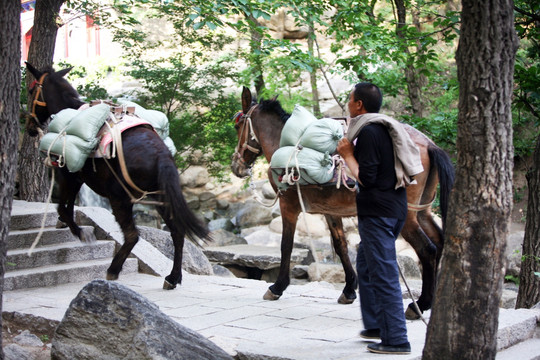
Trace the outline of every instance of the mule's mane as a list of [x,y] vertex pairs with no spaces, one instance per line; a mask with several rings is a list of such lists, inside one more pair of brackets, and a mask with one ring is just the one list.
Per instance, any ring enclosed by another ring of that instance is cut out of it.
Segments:
[[261,100],[259,104],[259,111],[267,113],[272,113],[277,114],[284,124],[289,118],[290,114],[285,111],[282,107],[282,106],[278,100]]

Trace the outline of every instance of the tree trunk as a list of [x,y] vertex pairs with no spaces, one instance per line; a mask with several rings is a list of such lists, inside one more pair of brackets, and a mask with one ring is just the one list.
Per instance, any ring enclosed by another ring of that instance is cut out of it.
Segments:
[[[29,49],[28,60],[34,67],[40,70],[48,66],[52,66],[56,39],[58,27],[60,26],[58,14],[61,6],[66,0],[37,0],[36,4],[32,34],[32,38]],[[20,198],[29,201],[45,201],[47,197],[50,182],[47,170],[43,162],[38,153],[39,139],[30,137],[26,132],[23,137],[19,160],[19,182]],[[31,74],[27,71],[27,88],[34,79]]]
[[253,69],[255,89],[259,98],[265,88],[265,84],[264,80],[263,71],[262,56],[260,55],[262,40],[262,33],[257,29],[260,25],[256,18],[251,15],[249,17],[250,21],[252,21],[254,25],[251,29],[251,39],[250,43],[251,53],[251,65]]
[[[3,73],[0,83],[0,144],[2,144],[0,148],[0,313],[2,313],[2,299],[4,284],[6,249],[6,241],[8,236],[15,182],[19,133],[19,100],[21,79],[20,74],[20,46],[21,42],[20,31],[20,12],[21,6],[19,0],[1,0],[0,5],[0,60],[0,67]],[[2,347],[2,336],[0,332],[0,359],[4,358]],[[2,320],[0,316],[0,329],[2,326]]]
[[460,87],[457,142],[457,172],[446,224],[446,240],[442,256],[441,269],[422,359],[494,359],[496,354],[496,338],[498,325],[499,305],[503,284],[504,253],[509,227],[512,204],[512,180],[513,158],[511,106],[514,62],[518,41],[514,28],[513,5],[510,0],[490,0],[486,1],[462,0],[461,35],[456,57]]
[[[424,107],[422,92],[422,85],[425,81],[415,65],[413,61],[407,61],[404,71],[406,79],[409,98],[414,115],[420,118],[424,117]],[[396,36],[400,39],[401,43],[405,45],[401,51],[404,51],[408,60],[410,60],[412,56],[407,45],[408,42],[405,31],[406,25],[406,10],[404,0],[394,0],[397,12]],[[422,50],[420,46],[418,46],[416,51],[421,52]]]
[[528,188],[529,190],[524,241],[522,251],[523,256],[521,264],[520,279],[516,308],[530,308],[540,302],[540,198],[540,136],[538,137],[533,157],[533,164],[527,175]]
[[[310,74],[310,82],[312,95],[313,107],[313,113],[318,117],[321,115],[318,91],[316,73],[317,69],[314,65]],[[311,22],[309,26],[309,32],[307,40],[308,46],[308,51],[315,57],[314,45],[315,31],[314,32],[313,22]]]

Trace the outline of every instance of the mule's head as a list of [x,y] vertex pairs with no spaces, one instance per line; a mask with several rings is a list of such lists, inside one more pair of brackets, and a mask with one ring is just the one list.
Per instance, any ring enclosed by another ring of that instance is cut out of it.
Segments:
[[262,149],[258,139],[254,131],[252,120],[252,115],[257,107],[257,103],[253,101],[251,93],[249,89],[244,86],[242,94],[242,112],[238,113],[234,118],[238,141],[232,161],[232,172],[238,177],[243,178],[250,175],[250,170],[257,157],[262,154]]
[[38,70],[28,63],[26,63],[27,70],[33,75],[35,79],[30,86],[29,91],[29,96],[32,101],[30,105],[30,114],[26,124],[26,130],[30,136],[37,136],[40,129],[46,128],[50,115],[58,112],[66,108],[79,108],[84,103],[79,99],[79,95],[64,77],[72,68],[63,69],[57,72],[51,67],[47,68],[42,71]]

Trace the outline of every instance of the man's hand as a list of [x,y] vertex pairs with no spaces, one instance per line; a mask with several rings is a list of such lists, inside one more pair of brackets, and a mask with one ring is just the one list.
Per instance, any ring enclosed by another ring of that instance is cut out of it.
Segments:
[[351,156],[353,156],[354,151],[354,147],[353,144],[346,138],[344,137],[338,142],[337,147],[337,151],[341,157],[345,159]]

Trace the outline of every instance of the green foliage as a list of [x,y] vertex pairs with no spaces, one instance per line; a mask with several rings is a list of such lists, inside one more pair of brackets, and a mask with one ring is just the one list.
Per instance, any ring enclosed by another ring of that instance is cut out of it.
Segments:
[[94,64],[94,66],[88,65],[76,65],[63,61],[56,64],[56,66],[61,69],[72,67],[74,68],[65,77],[75,86],[78,93],[82,97],[87,101],[106,99],[110,99],[110,95],[105,88],[104,82],[107,75],[111,71],[111,67],[107,65]]
[[234,123],[230,116],[239,110],[239,100],[236,96],[230,95],[220,95],[215,101],[215,105],[207,111],[203,112],[183,113],[180,117],[173,119],[170,125],[170,135],[176,144],[180,144],[179,152],[184,154],[181,156],[177,156],[176,161],[179,168],[184,169],[188,167],[193,161],[194,150],[198,150],[203,154],[203,158],[206,162],[210,174],[222,181],[226,181],[226,176],[229,171],[230,161],[236,145],[236,132],[234,128]]

